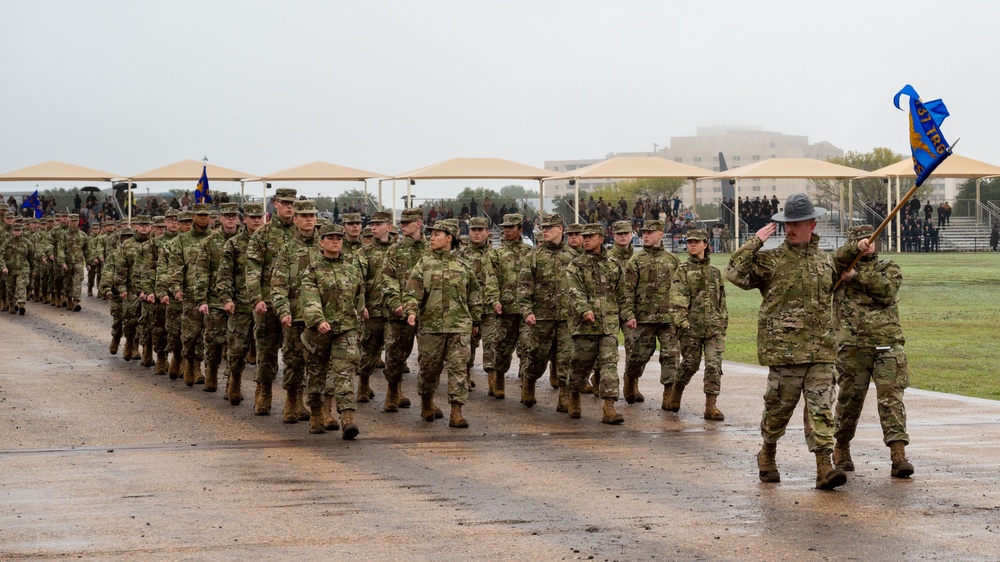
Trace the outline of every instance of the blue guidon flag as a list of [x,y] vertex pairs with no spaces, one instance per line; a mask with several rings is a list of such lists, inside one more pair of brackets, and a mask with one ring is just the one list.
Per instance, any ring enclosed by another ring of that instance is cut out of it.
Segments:
[[940,124],[950,114],[941,99],[923,102],[913,87],[908,84],[897,93],[894,98],[894,106],[900,110],[900,96],[906,94],[910,100],[910,141],[914,170],[917,175],[915,185],[919,187],[930,175],[951,153],[951,148],[940,129]]
[[28,208],[34,210],[34,218],[41,218],[44,214],[41,201],[39,197],[38,190],[36,189],[33,194],[26,199],[21,206],[22,209]]
[[209,193],[209,180],[207,174],[207,166],[203,166],[203,172],[195,189],[195,203],[212,203],[212,198]]

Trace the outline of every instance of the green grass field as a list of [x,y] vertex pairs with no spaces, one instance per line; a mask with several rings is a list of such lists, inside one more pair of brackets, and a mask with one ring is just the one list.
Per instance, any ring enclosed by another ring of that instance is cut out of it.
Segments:
[[[1000,399],[1000,344],[996,341],[1000,330],[1000,253],[974,253],[898,254],[886,253],[879,257],[894,260],[902,269],[905,281],[900,294],[900,309],[910,369],[911,387],[992,399]],[[758,291],[743,291],[727,283],[727,300],[730,318],[725,360],[756,364],[756,325],[760,296]],[[712,264],[724,269],[729,255],[712,255]]]

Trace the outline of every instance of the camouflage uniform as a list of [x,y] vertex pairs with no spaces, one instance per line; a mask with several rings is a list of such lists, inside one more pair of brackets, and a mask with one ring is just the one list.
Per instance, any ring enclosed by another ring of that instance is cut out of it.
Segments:
[[[449,403],[462,407],[468,399],[466,368],[470,346],[469,338],[473,328],[478,326],[482,311],[481,291],[476,276],[452,250],[445,249],[432,252],[420,259],[410,275],[402,294],[403,317],[415,316],[419,327],[419,370],[418,386],[421,396],[432,408],[432,397],[439,385],[441,372],[447,367]],[[431,229],[446,232],[457,240],[458,226],[456,219],[441,219]],[[426,409],[422,407],[422,414],[427,420]]]
[[142,264],[141,247],[148,238],[137,233],[134,238],[122,242],[119,258],[116,262],[115,277],[115,285],[120,297],[123,292],[122,303],[122,327],[126,343],[122,358],[129,362],[135,353],[137,327],[141,312],[141,308],[139,296],[140,292],[141,270]]
[[36,302],[44,302],[46,288],[43,284],[48,270],[51,266],[51,262],[48,258],[47,248],[51,244],[49,231],[46,228],[44,221],[39,220],[41,226],[33,235],[31,240],[34,258],[32,261],[32,268],[31,289],[35,296]]
[[[168,265],[170,272],[168,289],[171,296],[180,293],[182,297],[181,332],[182,360],[185,364],[183,368],[185,384],[191,386],[204,382],[200,367],[204,358],[204,345],[203,336],[205,324],[205,317],[198,309],[198,304],[194,298],[198,271],[197,258],[202,244],[212,232],[210,226],[201,230],[196,226],[192,226],[191,230],[179,234],[172,243]],[[194,215],[210,215],[209,206],[205,204],[194,204]]]
[[[271,304],[271,280],[273,265],[276,258],[276,252],[286,244],[292,235],[294,227],[291,221],[286,222],[279,217],[275,216],[252,235],[247,247],[246,278],[247,297],[253,307],[262,302],[268,307],[264,313],[254,312],[254,337],[257,351],[255,380],[257,384],[255,407],[255,414],[266,414],[270,412],[271,396],[271,387],[277,374],[278,356],[282,334],[280,321]],[[295,201],[296,189],[280,188],[275,191],[274,199],[288,202]]]
[[[689,256],[687,261],[680,265],[673,279],[669,297],[670,308],[680,341],[681,351],[683,359],[680,376],[674,379],[674,385],[686,386],[700,367],[703,352],[705,361],[704,382],[704,394],[718,396],[721,388],[722,358],[725,348],[725,337],[728,324],[728,312],[726,302],[725,287],[721,272],[711,264],[706,243],[705,257],[701,259],[695,256]],[[687,241],[700,240],[707,242],[707,234],[702,230],[693,230],[688,233]],[[705,419],[725,419],[715,408],[714,416]],[[714,409],[714,397],[711,404]]]
[[[224,245],[216,283],[216,289],[224,306],[233,302],[234,310],[227,320],[226,348],[227,346],[226,369],[227,384],[226,397],[234,406],[242,402],[241,383],[242,373],[245,367],[247,351],[252,341],[253,311],[246,289],[247,251],[250,240],[250,235],[246,228],[241,228],[237,235],[229,238]],[[247,217],[264,217],[263,204],[246,204],[243,209]]]
[[[568,397],[567,384],[573,352],[573,342],[567,322],[566,291],[566,272],[569,264],[577,255],[562,243],[543,242],[531,252],[520,271],[518,282],[518,308],[523,318],[534,315],[536,323],[532,326],[525,325],[521,335],[525,340],[526,355],[521,362],[522,390],[529,389],[531,396],[522,396],[522,402],[529,406],[534,403],[533,390],[535,382],[542,376],[549,361],[555,354],[558,372],[564,374],[557,385],[562,389],[560,394],[563,404]],[[543,218],[542,227],[563,226],[562,215],[552,214]]]
[[27,297],[27,287],[30,276],[30,263],[33,252],[30,240],[25,236],[23,219],[15,219],[13,226],[0,246],[0,270],[7,269],[7,273],[3,275],[6,285],[6,293],[5,298],[9,312],[23,315]]
[[[612,403],[619,398],[619,380],[617,374],[618,348],[617,336],[621,324],[634,319],[625,273],[619,262],[610,259],[602,245],[597,253],[584,252],[574,258],[567,270],[569,327],[573,337],[575,354],[571,364],[570,384],[571,398],[575,406],[579,406],[579,393],[583,391],[589,375],[597,366],[600,372],[599,391],[601,397]],[[589,224],[584,226],[584,235],[603,235],[603,227],[598,224]],[[588,324],[583,318],[589,312],[593,313],[594,321]],[[569,411],[573,417],[579,417],[572,405]]]
[[[301,315],[306,328],[302,336],[306,351],[306,369],[308,373],[309,404],[313,417],[318,415],[322,400],[335,400],[338,413],[356,410],[353,378],[360,362],[357,335],[365,307],[365,291],[360,272],[348,258],[342,254],[335,258],[326,257],[319,248],[313,252],[311,262],[300,275],[300,299],[302,303]],[[326,225],[320,232],[325,235],[344,235],[340,225]],[[330,330],[323,335],[317,330],[323,322],[329,323]]]
[[[155,246],[155,242],[151,233],[145,236],[137,236],[135,240],[138,245],[131,274],[135,277],[132,283],[139,298],[138,309],[139,313],[136,332],[136,346],[143,345],[142,366],[153,366],[152,353],[153,335],[152,330],[154,318],[153,305],[146,300],[146,295],[151,294],[154,287],[153,280],[149,274],[150,263]],[[139,216],[133,222],[138,225],[142,224],[148,226],[151,222],[148,216]]]
[[110,314],[112,318],[111,334],[113,338],[108,350],[112,355],[116,354],[123,334],[123,327],[121,290],[116,282],[116,273],[122,253],[121,244],[135,234],[131,227],[114,232],[117,244],[105,261],[105,271],[101,278],[99,288],[99,294],[109,300]]
[[[678,342],[668,307],[672,279],[679,263],[677,257],[665,249],[661,241],[659,245],[644,248],[642,252],[636,252],[624,265],[629,298],[638,324],[635,330],[625,330],[626,353],[625,380],[625,399],[630,403],[643,400],[638,388],[638,382],[659,341],[660,384],[664,385],[666,395],[669,386],[676,382],[678,367]],[[658,220],[647,220],[642,227],[644,231],[663,231],[663,223]]]
[[[57,257],[57,263],[64,264],[62,293],[67,302],[67,308],[79,311],[83,280],[84,269],[86,264],[84,248],[88,236],[73,223],[65,229],[63,236],[63,244],[60,249],[62,258]],[[74,217],[70,220],[77,221],[78,217]]]
[[[776,443],[783,434],[801,396],[805,396],[804,427],[806,445],[817,457],[817,488],[831,489],[846,482],[846,475],[833,469],[830,462],[833,445],[833,416],[832,412],[837,344],[834,329],[832,305],[833,286],[838,275],[832,257],[818,248],[819,237],[812,233],[810,241],[803,244],[790,244],[787,239],[775,249],[762,251],[763,240],[755,235],[733,253],[725,270],[726,279],[744,290],[758,289],[762,296],[758,322],[757,350],[760,363],[769,367],[760,431],[765,445],[757,455],[761,481],[775,482],[780,480],[775,461]],[[775,216],[777,221],[806,221],[825,213],[825,209],[815,209],[805,194],[794,194],[786,200],[785,211]]]
[[[514,241],[502,240],[500,246],[490,251],[486,263],[486,286],[483,291],[483,301],[485,306],[483,339],[484,343],[483,359],[484,367],[490,378],[490,394],[503,399],[505,376],[510,367],[512,356],[516,349],[519,358],[526,357],[527,353],[519,336],[523,320],[517,304],[518,273],[533,249],[519,239]],[[501,226],[519,226],[524,222],[521,214],[507,214]],[[495,314],[496,305],[501,305],[501,314]]]
[[[384,270],[385,300],[389,314],[395,314],[395,310],[402,306],[401,290],[406,284],[412,270],[416,264],[428,251],[423,236],[416,240],[406,235],[389,248]],[[394,317],[390,320],[386,345],[386,364],[384,375],[392,390],[393,385],[397,386],[399,407],[409,407],[409,400],[402,393],[400,385],[405,364],[412,351],[417,328],[407,324],[404,318]],[[418,209],[405,209],[401,215],[401,221],[411,221],[422,220],[422,211]],[[395,407],[387,397],[386,411],[395,411]]]
[[[182,302],[176,300],[174,294],[170,293],[171,261],[171,256],[178,251],[176,244],[181,232],[172,232],[168,230],[164,235],[156,240],[155,261],[149,265],[156,269],[149,274],[155,276],[154,291],[156,298],[164,309],[164,325],[165,337],[161,339],[154,336],[155,349],[158,357],[163,353],[170,353],[170,360],[168,373],[171,379],[175,379],[180,375],[181,360],[183,349],[181,337],[181,327],[184,307]],[[191,221],[193,215],[189,210],[178,214],[178,220]],[[163,304],[163,297],[167,298],[167,303]],[[163,342],[161,348],[157,342]]]
[[105,246],[104,239],[107,235],[93,228],[88,240],[86,256],[87,270],[87,292],[89,297],[93,295],[93,290],[97,281],[99,280],[99,273],[103,263],[102,259]]
[[[469,243],[462,246],[459,250],[459,256],[474,273],[481,287],[485,288],[486,280],[486,272],[484,264],[491,248],[488,240],[482,244]],[[467,372],[471,372],[475,358],[475,353],[482,339],[482,332],[478,331],[470,338],[470,355],[467,365]],[[488,228],[488,220],[483,217],[474,217],[469,220],[469,228]]]
[[[291,237],[284,247],[277,251],[271,279],[271,297],[276,315],[279,320],[287,316],[292,317],[292,326],[284,328],[284,345],[281,351],[284,363],[283,378],[283,388],[287,391],[302,389],[305,378],[305,350],[301,341],[301,334],[305,327],[302,311],[301,284],[302,275],[310,265],[312,250],[318,247],[319,240],[318,231],[314,228],[310,236],[302,236],[298,230],[294,229]],[[314,203],[310,201],[295,201],[296,214],[307,210],[315,214],[315,205],[309,208],[301,203]]]
[[[386,303],[383,278],[391,242],[387,239],[384,243],[376,238],[357,252],[354,257],[355,264],[358,268],[364,285],[365,299],[369,315],[368,319],[364,320],[361,342],[361,362],[359,374],[358,401],[367,402],[370,397],[369,381],[381,357],[384,345],[388,319],[392,313]],[[372,215],[372,222],[378,223],[391,221],[391,213],[377,212]]]
[[[903,395],[909,381],[907,359],[903,348],[905,341],[901,327],[898,309],[898,292],[903,280],[901,269],[890,260],[878,260],[877,254],[867,254],[855,265],[856,274],[850,281],[840,284],[834,296],[834,311],[838,328],[839,352],[837,357],[838,383],[840,390],[836,412],[836,449],[847,449],[855,434],[870,383],[875,382],[879,417],[883,432],[883,441],[888,447],[896,442],[909,444]],[[873,228],[866,226],[852,228],[849,233],[849,241],[837,251],[834,259],[840,269],[847,269],[858,252],[858,242],[871,235]]]
[[[207,306],[208,311],[204,319],[204,346],[207,371],[205,391],[214,392],[217,387],[218,368],[221,364],[227,335],[227,323],[230,315],[223,309],[226,300],[217,287],[223,262],[223,248],[232,235],[226,233],[223,227],[207,236],[201,244],[196,257],[197,265],[193,290],[193,301],[198,307]],[[231,216],[239,216],[239,207],[237,203],[224,203],[219,214]],[[233,231],[232,236],[238,234]]]
[[[356,264],[356,260],[359,253],[362,249],[364,245],[364,241],[362,236],[352,237],[345,234],[343,238],[341,254],[346,261]],[[341,216],[341,223],[344,225],[356,223],[358,224],[362,223],[362,218],[360,213],[346,213]]]

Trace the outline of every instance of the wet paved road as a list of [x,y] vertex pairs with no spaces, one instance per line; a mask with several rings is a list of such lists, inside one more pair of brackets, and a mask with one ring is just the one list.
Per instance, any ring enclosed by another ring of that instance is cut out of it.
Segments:
[[[710,423],[701,419],[702,396],[692,384],[679,415],[659,411],[657,378],[651,366],[640,384],[648,402],[620,408],[627,420],[623,426],[602,426],[598,400],[585,398],[582,421],[554,413],[556,392],[543,388],[536,407],[528,410],[516,401],[517,379],[508,380],[508,400],[486,399],[482,371],[466,414],[472,428],[459,430],[420,421],[418,409],[381,414],[385,381],[376,382],[377,399],[359,409],[360,438],[346,443],[336,434],[308,435],[307,424],[284,425],[279,416],[253,417],[249,402],[234,408],[215,394],[189,388],[107,354],[109,316],[105,303],[86,298],[83,312],[73,314],[29,302],[27,317],[0,316],[0,337],[3,347],[0,388],[0,559],[280,559],[313,555],[322,560],[368,559],[661,560],[1000,559],[1000,403],[911,390],[907,395],[915,476],[907,482],[889,478],[888,451],[881,443],[872,392],[854,448],[858,471],[836,492],[814,491],[814,459],[805,449],[800,425],[793,426],[779,445],[780,485],[759,484],[754,459],[765,371],[757,366],[726,363],[721,406],[727,421]],[[405,390],[414,398],[414,375],[407,375]],[[244,396],[252,396],[252,382],[244,383]]]

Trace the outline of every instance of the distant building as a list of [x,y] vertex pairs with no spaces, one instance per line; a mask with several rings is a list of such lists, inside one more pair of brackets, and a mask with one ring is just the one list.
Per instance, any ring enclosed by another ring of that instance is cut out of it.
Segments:
[[[772,158],[812,158],[822,160],[843,156],[843,151],[827,142],[809,143],[808,137],[765,131],[760,127],[747,126],[698,127],[696,136],[671,137],[669,146],[650,152],[608,154],[607,158],[618,156],[652,156],[665,158],[715,171],[720,170],[719,155],[721,151],[729,169]],[[790,194],[808,190],[809,180],[746,179],[740,181],[740,196],[771,198],[775,194],[782,202]],[[723,196],[723,186],[721,180],[698,181],[697,192],[697,204],[718,204]],[[545,161],[545,168],[561,174],[602,161],[602,159]],[[567,181],[545,183],[546,196],[558,196],[573,193]],[[610,180],[581,180],[581,189],[614,183]],[[685,205],[692,204],[690,184],[683,189],[681,195]]]

